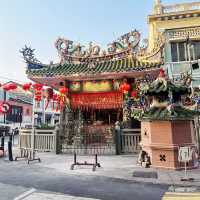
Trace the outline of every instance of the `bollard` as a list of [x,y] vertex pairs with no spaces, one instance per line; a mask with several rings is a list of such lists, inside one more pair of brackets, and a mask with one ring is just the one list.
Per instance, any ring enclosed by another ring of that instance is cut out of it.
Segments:
[[8,141],[8,151],[9,161],[13,161],[12,148],[12,141]]
[[120,124],[121,123],[117,122],[115,124],[115,139],[116,151],[116,155],[120,155],[121,153],[121,133]]
[[5,151],[4,150],[4,136],[2,136],[1,141],[1,150]]
[[9,135],[9,140],[12,144],[12,135]]

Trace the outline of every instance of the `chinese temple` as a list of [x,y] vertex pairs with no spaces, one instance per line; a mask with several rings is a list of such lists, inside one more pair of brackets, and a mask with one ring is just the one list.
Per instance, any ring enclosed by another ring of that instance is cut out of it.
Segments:
[[[28,78],[35,82],[48,86],[56,90],[65,89],[63,93],[65,97],[64,101],[71,113],[72,112],[79,111],[79,116],[83,122],[83,126],[89,133],[99,130],[103,135],[107,135],[110,129],[114,125],[116,121],[120,121],[127,120],[124,110],[124,101],[127,95],[133,98],[137,99],[142,82],[153,82],[159,73],[160,68],[162,64],[162,50],[164,43],[162,35],[159,35],[153,48],[149,49],[148,46],[148,41],[145,40],[141,41],[141,35],[137,30],[133,30],[109,44],[107,50],[103,50],[97,45],[90,42],[88,47],[86,50],[82,44],[76,44],[72,41],[62,38],[58,38],[55,43],[55,46],[58,51],[60,62],[55,64],[51,62],[50,64],[43,64],[34,57],[34,50],[25,46],[21,51],[27,64],[27,72]],[[64,114],[67,109],[62,109]]]

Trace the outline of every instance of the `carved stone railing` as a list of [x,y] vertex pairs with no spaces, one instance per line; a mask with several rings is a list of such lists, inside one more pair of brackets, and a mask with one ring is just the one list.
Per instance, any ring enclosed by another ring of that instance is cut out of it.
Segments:
[[163,6],[162,9],[163,14],[165,14],[175,12],[181,12],[188,11],[199,10],[200,8],[200,2],[192,2],[194,3],[189,3],[177,4],[173,5]]
[[200,38],[200,27],[195,27],[193,28],[189,28],[177,29],[168,31],[167,33],[169,40],[173,40],[186,39],[189,37],[191,39],[195,39],[193,38],[197,39]]

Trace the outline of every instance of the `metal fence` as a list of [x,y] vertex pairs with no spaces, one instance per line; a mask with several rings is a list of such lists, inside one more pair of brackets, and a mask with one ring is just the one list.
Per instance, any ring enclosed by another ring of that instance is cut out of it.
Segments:
[[140,147],[139,143],[141,139],[141,129],[122,129],[121,140],[121,145],[123,154],[124,153],[131,153],[138,152],[140,151]]
[[73,142],[72,144],[64,143],[63,146],[62,151],[65,153],[70,153],[68,154],[74,153],[84,155],[84,154],[91,155],[96,154],[100,155],[107,154],[115,154],[115,145],[112,137],[108,137],[107,135],[103,134],[85,133],[80,134],[82,135],[73,138]]
[[33,140],[34,142],[34,149],[38,151],[51,151],[55,152],[56,150],[56,132],[53,130],[37,130],[36,128],[34,135],[34,141],[32,138],[32,130],[30,129],[21,129],[19,132],[19,138],[18,145],[19,143],[19,148],[30,149],[31,149]]

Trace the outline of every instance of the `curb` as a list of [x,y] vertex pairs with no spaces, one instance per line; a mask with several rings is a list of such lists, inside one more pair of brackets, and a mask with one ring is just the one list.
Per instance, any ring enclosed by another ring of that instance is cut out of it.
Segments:
[[199,191],[198,193],[175,193],[167,192],[163,195],[162,200],[180,200],[181,197],[181,200],[198,200],[200,199],[200,195]]
[[199,188],[199,192],[200,190],[200,186],[198,186],[194,184],[191,183],[193,182],[185,182],[187,183],[183,182],[182,184],[180,183],[173,183],[159,182],[155,182],[148,180],[148,177],[145,181],[134,179],[136,178],[132,179],[129,179],[121,177],[116,177],[108,176],[100,174],[101,175],[95,174],[83,174],[79,172],[77,174],[73,173],[67,173],[67,175],[82,176],[94,177],[96,178],[101,177],[120,182],[137,183],[142,183],[148,185],[152,184],[155,185],[160,186],[158,185],[162,186],[166,186],[171,187],[169,186],[176,187],[192,187]]

